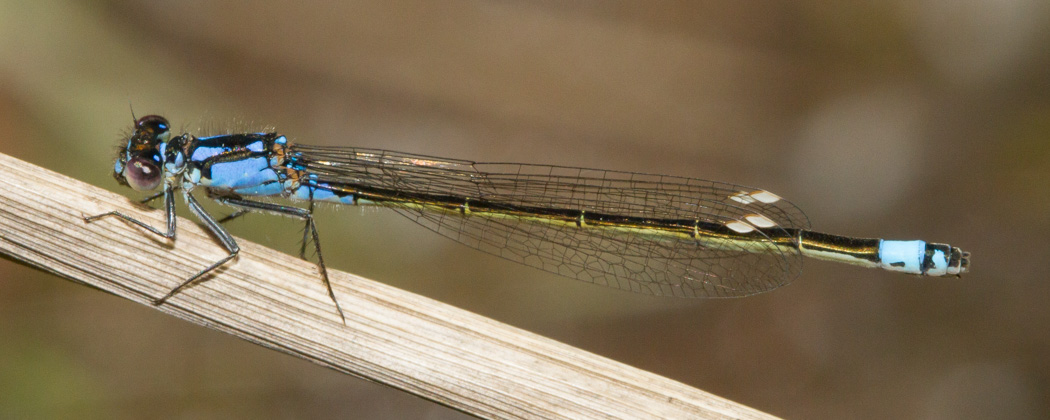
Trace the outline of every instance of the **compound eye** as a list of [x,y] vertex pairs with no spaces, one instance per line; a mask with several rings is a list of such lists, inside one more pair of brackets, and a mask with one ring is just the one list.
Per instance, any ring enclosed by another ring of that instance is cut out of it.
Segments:
[[169,131],[169,123],[165,118],[155,115],[148,115],[138,119],[136,122],[136,131],[142,133],[147,133],[149,137],[156,138],[162,141],[167,141],[170,134]]
[[124,170],[124,177],[131,188],[138,191],[150,191],[156,189],[160,184],[163,178],[163,174],[159,167],[153,162],[145,158],[137,157],[130,160]]

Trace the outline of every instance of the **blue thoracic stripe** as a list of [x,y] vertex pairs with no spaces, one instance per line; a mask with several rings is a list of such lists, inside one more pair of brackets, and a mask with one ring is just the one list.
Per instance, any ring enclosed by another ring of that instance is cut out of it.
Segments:
[[267,152],[266,142],[267,134],[259,133],[254,134],[217,136],[198,138],[197,144],[190,157],[191,161],[201,162],[209,158],[217,156],[226,153],[243,150],[260,153]]
[[234,161],[217,163],[210,166],[210,186],[219,188],[240,189],[257,185],[269,181],[278,181],[277,173],[270,167],[268,157],[256,157]]

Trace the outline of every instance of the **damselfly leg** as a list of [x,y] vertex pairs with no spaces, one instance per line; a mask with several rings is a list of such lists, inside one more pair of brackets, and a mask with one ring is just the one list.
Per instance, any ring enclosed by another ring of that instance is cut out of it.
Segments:
[[176,217],[174,200],[171,187],[169,186],[163,191],[148,198],[143,203],[150,201],[162,195],[165,197],[165,206],[167,225],[167,232],[163,232],[144,222],[138,220],[128,215],[116,211],[112,211],[92,216],[84,217],[85,222],[90,223],[101,219],[110,216],[118,217],[126,222],[139,226],[159,236],[170,239],[174,239],[176,235]]
[[217,202],[240,209],[223,220],[227,220],[253,211],[266,212],[298,218],[305,222],[304,238],[300,252],[300,257],[306,261],[305,250],[307,235],[312,239],[317,257],[317,265],[324,285],[340,316],[345,324],[345,316],[331,286],[324,261],[320,246],[319,235],[314,221],[312,202],[309,209],[295,207],[228,197],[213,197]]
[[[183,197],[191,211],[209,230],[229,253],[227,256],[215,262],[184,281],[163,296],[152,301],[154,305],[161,305],[170,298],[201,279],[206,275],[236,257],[240,250],[234,239],[210,214],[206,212],[200,204],[188,191],[184,191]],[[114,211],[84,218],[85,222],[93,222],[109,216],[117,217],[128,223],[134,224],[162,237],[174,240],[176,235],[176,215],[172,187],[166,186],[164,192],[166,218],[168,231],[163,232],[149,225],[128,215]],[[148,198],[152,200],[157,196]]]

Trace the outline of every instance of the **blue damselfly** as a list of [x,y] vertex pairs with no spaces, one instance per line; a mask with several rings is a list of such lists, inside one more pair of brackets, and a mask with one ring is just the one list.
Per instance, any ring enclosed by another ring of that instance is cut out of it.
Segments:
[[[176,229],[174,195],[179,189],[193,214],[212,232],[229,254],[193,275],[153,303],[159,305],[236,256],[240,248],[221,223],[254,210],[303,219],[306,225],[300,254],[305,260],[307,243],[313,243],[322,280],[339,313],[343,314],[328,279],[313,215],[315,202],[385,206],[421,225],[461,243],[498,256],[570,278],[646,294],[691,297],[738,297],[769,291],[789,282],[800,274],[803,256],[919,275],[939,276],[960,275],[968,270],[969,254],[945,244],[845,237],[811,231],[807,217],[795,205],[767,191],[725,183],[671,176],[558,166],[511,163],[482,163],[366,148],[295,145],[278,133],[252,133],[197,137],[187,134],[172,137],[167,119],[152,114],[136,120],[133,131],[120,150],[113,170],[117,181],[138,191],[161,190],[142,202],[163,197],[168,226],[165,232],[119,212],[111,212],[85,218],[88,223],[112,215],[166,238],[174,238]],[[206,212],[190,192],[201,187],[211,199],[238,210],[220,221]],[[261,197],[276,197],[306,204],[305,208],[255,200]]]

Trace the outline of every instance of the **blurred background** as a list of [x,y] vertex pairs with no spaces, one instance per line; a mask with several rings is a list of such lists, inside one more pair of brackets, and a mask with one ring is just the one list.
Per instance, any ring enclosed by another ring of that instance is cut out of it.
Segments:
[[[795,283],[763,296],[726,300],[652,298],[567,280],[456,245],[388,211],[324,208],[318,220],[329,266],[381,281],[523,328],[786,418],[1045,418],[1050,415],[1050,292],[1046,266],[1050,220],[1050,4],[1040,0],[715,2],[509,1],[438,2],[74,1],[0,1],[0,151],[138,199],[111,179],[113,148],[132,122],[131,113],[165,115],[176,129],[205,134],[273,128],[303,143],[364,146],[485,161],[515,161],[664,173],[751,185],[775,192],[804,208],[817,230],[846,235],[946,242],[973,253],[972,273],[962,278],[928,279],[809,260]],[[360,380],[163,315],[151,309],[0,259],[0,418],[463,418],[459,413],[393,389]],[[291,253],[297,249],[299,222],[254,214],[229,225],[235,235]]]

